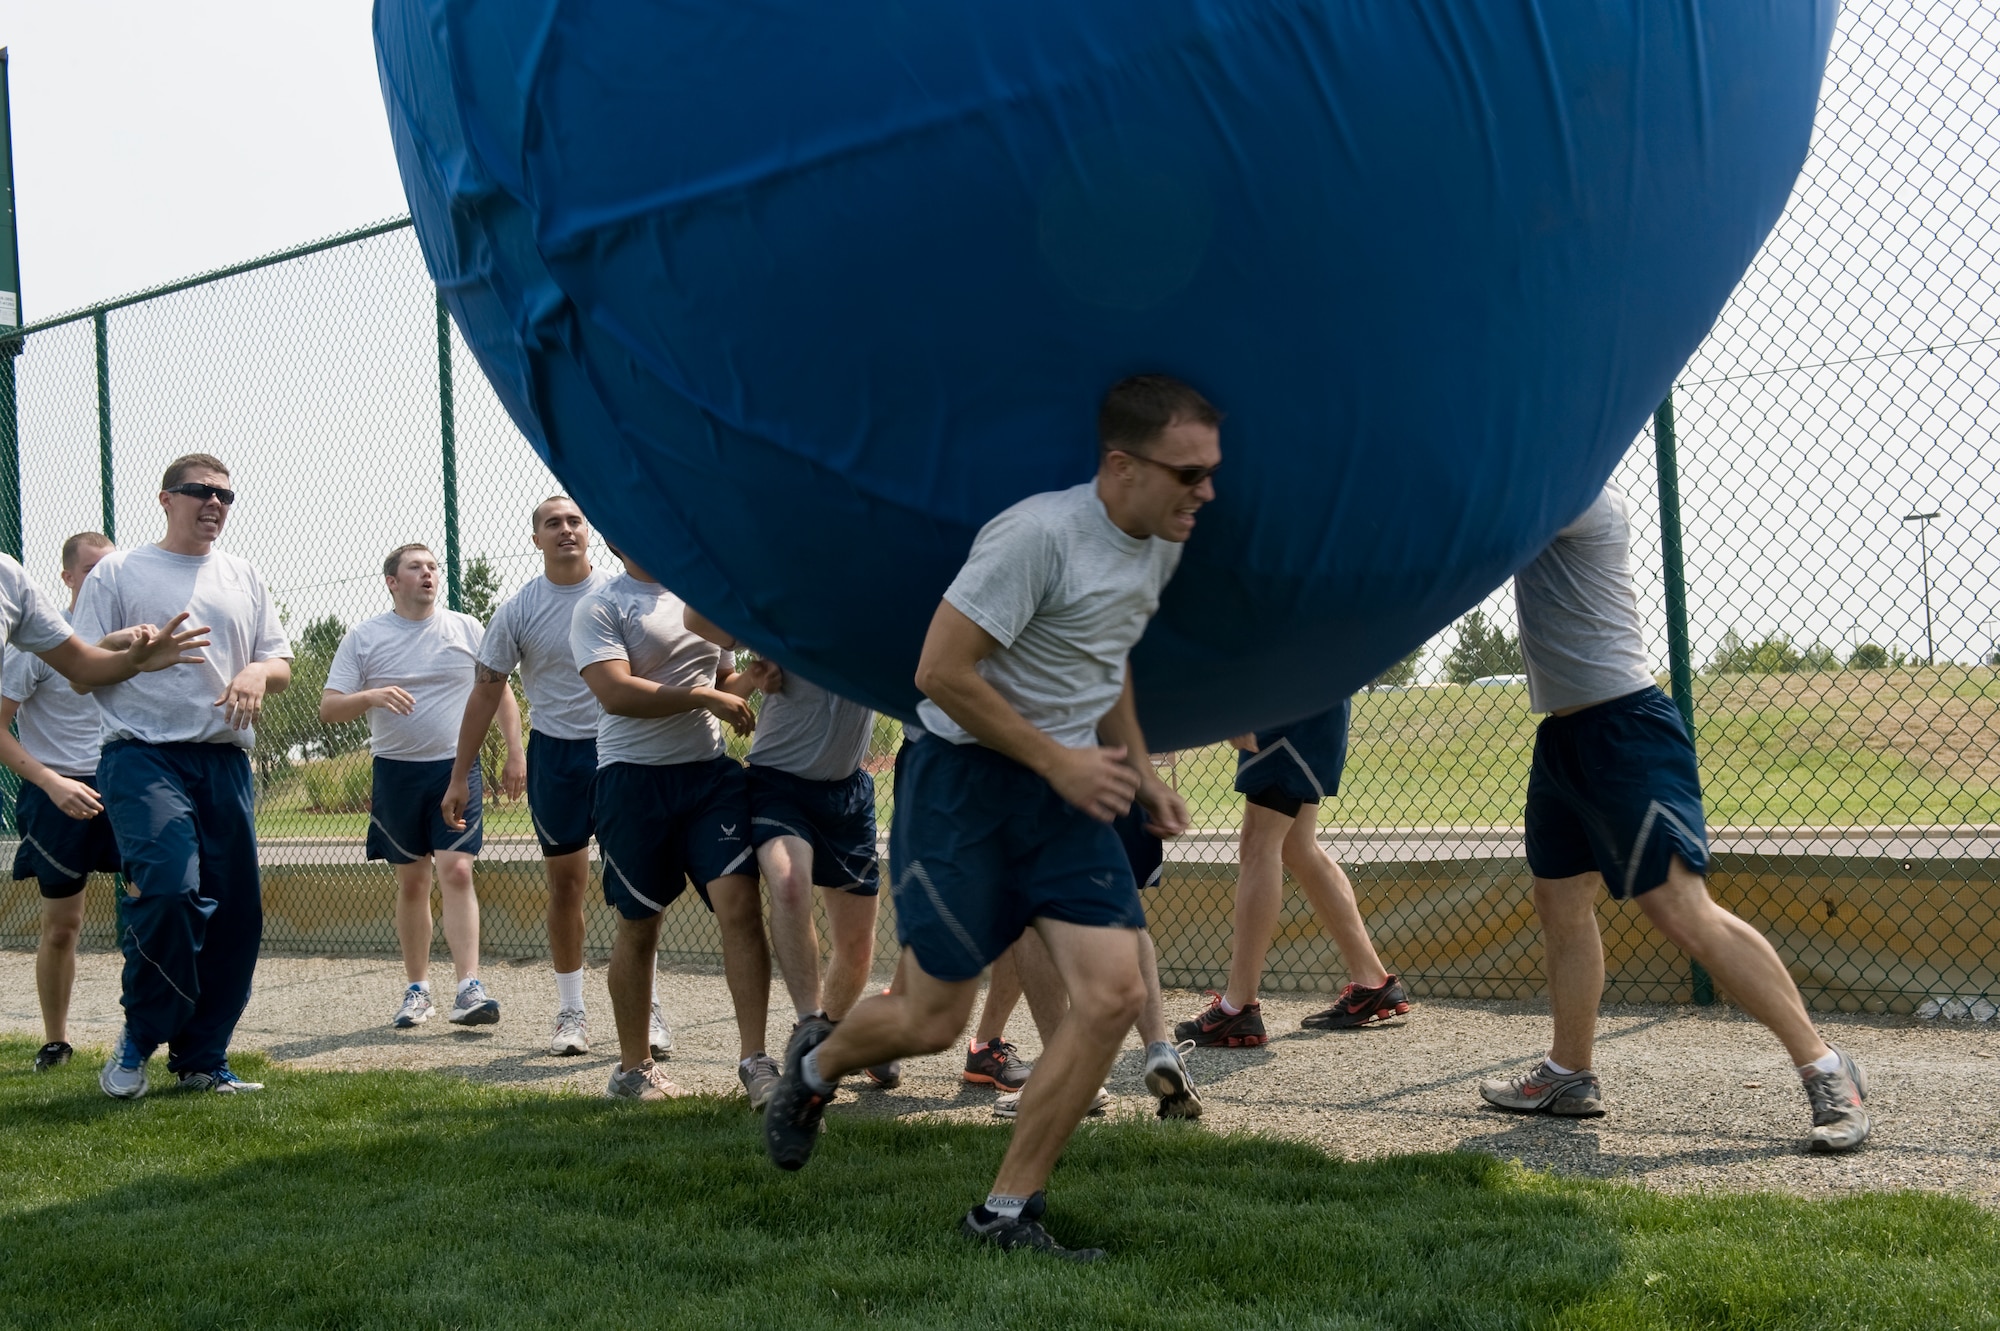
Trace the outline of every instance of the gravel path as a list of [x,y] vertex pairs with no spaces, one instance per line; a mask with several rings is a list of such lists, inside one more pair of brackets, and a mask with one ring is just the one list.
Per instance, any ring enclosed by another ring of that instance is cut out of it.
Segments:
[[[1207,1104],[1210,1129],[1266,1131],[1308,1141],[1350,1158],[1411,1151],[1474,1149],[1560,1173],[1629,1179],[1667,1190],[1775,1188],[1816,1195],[1867,1188],[1914,1188],[1955,1193],[2000,1209],[2000,1028],[1894,1017],[1823,1015],[1824,1029],[1870,1071],[1875,1136],[1863,1150],[1840,1158],[1802,1155],[1805,1100],[1780,1048],[1753,1023],[1726,1008],[1608,1007],[1596,1058],[1610,1112],[1603,1119],[1567,1121],[1509,1115],[1481,1107],[1474,1080],[1518,1065],[1547,1046],[1546,1006],[1532,1003],[1441,1000],[1421,1003],[1401,1028],[1324,1035],[1300,1031],[1297,1019],[1325,1001],[1275,996],[1263,1008],[1274,1041],[1261,1051],[1196,1050],[1189,1061]],[[237,1042],[299,1067],[423,1069],[558,1092],[600,1093],[614,1054],[602,968],[585,976],[599,1047],[587,1056],[558,1060],[545,1049],[555,985],[544,964],[502,964],[484,977],[506,1013],[500,1025],[468,1031],[438,1021],[411,1033],[387,1027],[402,987],[400,965],[387,958],[265,957]],[[735,1095],[735,1035],[720,974],[680,970],[661,973],[659,996],[675,1028],[674,1079],[689,1091]],[[936,1114],[988,1122],[993,1092],[959,1082],[957,1056],[941,1055],[908,1063],[901,1090],[848,1093],[833,1113]],[[101,951],[81,957],[71,1038],[80,1045],[108,1045],[117,1021],[118,957]],[[0,1031],[39,1038],[30,953],[0,950]],[[1135,1040],[1113,1072],[1114,1116],[1150,1117]],[[1014,1035],[1026,1056],[1038,1051],[1024,1005]],[[1198,995],[1169,994],[1169,1015],[1183,1017],[1200,1005]]]

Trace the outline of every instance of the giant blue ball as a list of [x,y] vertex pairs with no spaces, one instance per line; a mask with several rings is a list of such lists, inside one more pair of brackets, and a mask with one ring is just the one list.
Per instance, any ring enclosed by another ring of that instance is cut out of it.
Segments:
[[1193,743],[1321,711],[1494,589],[1588,503],[1691,354],[1782,209],[1806,150],[1836,6],[1832,0],[663,0],[378,0],[374,30],[389,121],[423,252],[456,322],[515,422],[600,527],[684,598],[761,649],[828,686],[908,718],[923,630],[980,525],[1011,502],[1093,474],[1095,404],[1107,384],[1134,371],[1168,371],[1196,384],[1227,412],[1219,489],[1133,662],[1147,732],[1157,748]]

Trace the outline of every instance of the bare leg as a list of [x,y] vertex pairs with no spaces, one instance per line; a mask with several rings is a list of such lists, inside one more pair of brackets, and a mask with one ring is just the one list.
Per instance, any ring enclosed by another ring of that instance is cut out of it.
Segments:
[[480,919],[473,874],[474,857],[463,852],[439,851],[436,856],[445,937],[454,962],[457,983],[461,985],[478,975],[480,964]]
[[817,1049],[817,1065],[823,1078],[830,1079],[903,1058],[939,1052],[952,1047],[965,1028],[980,987],[978,980],[942,981],[925,974],[905,948],[891,992],[861,999]]
[[1018,941],[993,962],[989,970],[986,996],[973,1037],[974,1043],[983,1045],[1004,1035],[1005,1027],[1022,995],[1021,977],[1017,960]]
[[1010,1144],[993,1186],[994,1193],[1026,1197],[1043,1187],[1059,1154],[1094,1099],[1145,1000],[1134,931],[1088,927],[1043,919],[1035,922],[1069,994],[1072,1014],[1053,1035],[1023,1093]]
[[835,890],[822,893],[828,916],[831,951],[821,989],[821,1003],[829,1018],[841,1020],[853,1006],[866,986],[872,964],[878,901],[878,897]]
[[1545,975],[1550,996],[1554,1029],[1550,1058],[1574,1072],[1591,1068],[1594,1029],[1604,984],[1604,960],[1595,903],[1603,881],[1595,872],[1558,880],[1534,878],[1533,899],[1543,938]]
[[1239,847],[1239,875],[1235,901],[1231,965],[1224,997],[1232,1007],[1241,1008],[1257,1000],[1265,961],[1276,932],[1282,893],[1282,855],[1284,842],[1295,820],[1281,813],[1246,801]]
[[433,935],[430,895],[432,865],[429,856],[409,863],[393,866],[398,888],[395,919],[398,938],[408,981],[413,984],[427,982],[429,956]]
[[607,971],[607,981],[618,1039],[621,1068],[628,1071],[650,1060],[649,1023],[656,952],[662,917],[657,914],[642,920],[633,920],[620,916]]
[[1029,930],[1013,947],[1021,983],[1039,1036],[1045,1049],[1065,1020],[1070,1009],[1069,995],[1059,971],[1043,938],[1034,930]]
[[1298,883],[1322,927],[1335,944],[1349,973],[1349,981],[1365,988],[1376,988],[1387,982],[1388,973],[1378,957],[1358,908],[1352,885],[1342,869],[1317,842],[1316,829],[1319,805],[1305,805],[1284,837],[1282,848],[1282,861]]
[[813,917],[812,849],[804,839],[786,836],[765,843],[757,848],[757,859],[770,899],[770,946],[797,1018],[821,1011],[820,950]]
[[46,1042],[67,1042],[67,1022],[74,982],[77,946],[84,914],[84,893],[80,891],[69,897],[44,900],[35,966],[36,984]]
[[1158,973],[1156,949],[1149,931],[1141,930],[1138,934],[1138,957],[1145,998],[1136,1024],[1142,1044],[1168,1042],[1169,1036],[1164,1012],[1162,991]]
[[1637,903],[1658,930],[1702,965],[1742,1009],[1770,1029],[1784,1045],[1794,1065],[1805,1065],[1830,1052],[1812,1023],[1796,984],[1766,937],[1712,900],[1704,879],[1675,856],[1666,883],[1637,897]]
[[731,996],[739,1032],[740,1059],[765,1051],[771,971],[771,958],[765,935],[757,878],[746,875],[730,875],[708,883],[708,894],[721,933],[726,981]]
[[588,848],[565,855],[546,858],[544,862],[549,891],[547,922],[552,968],[559,973],[570,973],[582,969],[585,935],[584,900],[589,884]]

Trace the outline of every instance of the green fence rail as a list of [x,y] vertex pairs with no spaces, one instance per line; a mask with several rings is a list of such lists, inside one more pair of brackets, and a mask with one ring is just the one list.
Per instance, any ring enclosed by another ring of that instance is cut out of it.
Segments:
[[[2000,15],[1976,0],[1914,6],[1857,0],[1842,11],[1809,160],[1787,211],[1712,331],[1614,477],[1632,501],[1649,651],[1698,738],[1719,897],[1772,936],[1816,1007],[1991,1014],[2000,984],[2000,695],[1995,638],[2000,632],[2000,297],[1997,293]],[[14,542],[53,596],[60,541],[92,527],[134,543],[158,537],[155,479],[169,457],[201,449],[227,458],[240,493],[226,544],[261,568],[282,604],[299,655],[294,688],[269,708],[254,752],[267,892],[267,948],[327,952],[394,950],[391,873],[362,859],[367,758],[357,729],[320,726],[317,693],[343,628],[387,606],[377,571],[383,552],[408,540],[437,541],[448,567],[450,605],[481,617],[537,571],[528,514],[556,484],[506,418],[428,284],[407,219],[396,219],[29,325],[7,338],[0,399],[0,547]],[[1322,815],[1324,841],[1350,872],[1384,958],[1422,995],[1529,996],[1541,987],[1519,820],[1532,736],[1509,589],[1503,587],[1356,697],[1349,769]],[[1217,984],[1226,970],[1239,807],[1230,750],[1217,746],[1157,757],[1195,813],[1148,902],[1169,983]],[[479,877],[489,955],[543,953],[540,858],[520,805],[493,804]],[[1624,907],[1603,906],[1613,997],[1706,1002],[1709,982]],[[1293,893],[1269,964],[1271,988],[1336,989],[1346,976],[1337,955]],[[671,911],[662,947],[679,960],[713,959],[716,936],[691,894]],[[26,946],[38,916],[31,883],[0,889],[0,944]],[[884,721],[870,763],[885,775],[899,734]],[[108,939],[108,900],[93,892],[90,929]],[[591,944],[602,952],[611,920],[593,903]]]

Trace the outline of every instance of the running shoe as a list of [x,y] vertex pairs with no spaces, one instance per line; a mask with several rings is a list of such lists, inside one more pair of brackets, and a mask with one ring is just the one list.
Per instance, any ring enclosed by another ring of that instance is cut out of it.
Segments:
[[824,1028],[810,1027],[789,1046],[783,1071],[764,1109],[764,1135],[767,1152],[774,1165],[793,1172],[807,1164],[821,1132],[826,1105],[837,1096],[838,1087],[822,1095],[806,1084],[801,1067],[805,1055],[825,1039]]
[[671,1033],[662,1015],[658,1002],[654,1001],[651,1006],[649,1018],[649,1052],[655,1061],[668,1059],[673,1051],[673,1041]]
[[764,1111],[779,1083],[782,1073],[778,1061],[763,1051],[739,1062],[738,1072],[752,1109],[760,1113]]
[[894,1060],[866,1068],[864,1073],[876,1087],[885,1090],[891,1090],[900,1086],[903,1074],[901,1060]]
[[963,1079],[967,1083],[993,1086],[1007,1092],[1018,1091],[1032,1072],[1032,1064],[1019,1060],[1017,1047],[1001,1038],[982,1044],[969,1044]]
[[183,1073],[179,1075],[178,1089],[182,1091],[224,1093],[244,1093],[262,1091],[265,1084],[245,1081],[235,1075],[225,1064],[219,1068],[208,1072]]
[[823,1013],[813,1013],[794,1022],[788,1035],[785,1048],[788,1057],[791,1049],[803,1039],[809,1039],[808,1049],[824,1041],[837,1024]]
[[466,1025],[485,1025],[498,1023],[501,1006],[485,991],[481,982],[475,978],[459,986],[448,1020],[453,1024]]
[[1597,1117],[1604,1114],[1600,1084],[1594,1072],[1587,1069],[1565,1074],[1556,1073],[1544,1059],[1530,1070],[1512,1078],[1482,1080],[1479,1086],[1480,1097],[1496,1107],[1519,1112],[1544,1112],[1558,1116]]
[[614,1064],[606,1091],[609,1097],[645,1101],[659,1101],[679,1097],[685,1093],[668,1079],[664,1071],[653,1060],[649,1059],[644,1063],[628,1071],[620,1064]]
[[589,1050],[589,1037],[586,1011],[580,1009],[562,1009],[557,1013],[549,1049],[554,1056],[567,1056],[586,1054]]
[[1144,1077],[1147,1088],[1159,1099],[1157,1113],[1160,1118],[1199,1119],[1203,1109],[1199,1095],[1183,1061],[1185,1053],[1195,1047],[1191,1039],[1177,1045],[1162,1041],[1148,1044]]
[[1324,1030],[1353,1029],[1389,1022],[1407,1014],[1412,1008],[1397,975],[1390,974],[1381,986],[1367,988],[1351,982],[1345,986],[1331,1007],[1303,1018],[1301,1024],[1303,1028]]
[[413,1028],[429,1020],[436,1010],[428,987],[414,982],[406,989],[401,1007],[392,1020],[392,1026],[399,1029]]
[[[1015,1091],[996,1098],[993,1107],[993,1116],[1011,1121],[1018,1116],[1021,1092]],[[1105,1115],[1113,1099],[1108,1089],[1100,1087],[1086,1113],[1089,1117],[1101,1117]]]
[[1871,1121],[1863,1105],[1867,1090],[1867,1079],[1864,1072],[1846,1053],[1835,1049],[1839,1064],[1833,1072],[1812,1071],[1805,1075],[1803,1083],[1810,1104],[1813,1124],[1808,1141],[1808,1149],[1815,1152],[1843,1152],[1860,1146],[1871,1133]]
[[144,1067],[147,1055],[140,1051],[125,1029],[121,1028],[110,1054],[100,1073],[100,1086],[104,1093],[114,1098],[135,1099],[142,1097],[147,1093],[148,1083]]
[[1025,1249],[1063,1260],[1082,1264],[1094,1262],[1105,1256],[1102,1249],[1070,1249],[1057,1242],[1040,1223],[1046,1211],[1045,1193],[1036,1191],[1018,1218],[995,1216],[983,1222],[978,1216],[984,1205],[967,1212],[961,1222],[961,1233],[973,1241],[1005,1250]]
[[1256,1047],[1266,1045],[1268,1038],[1261,1016],[1261,1004],[1256,1001],[1249,1002],[1234,1016],[1223,1011],[1221,994],[1210,990],[1211,1003],[1193,1018],[1178,1023],[1175,1028],[1175,1039],[1180,1042],[1191,1042],[1198,1047]]
[[61,1041],[52,1041],[45,1044],[37,1051],[33,1063],[34,1071],[39,1072],[51,1070],[70,1061],[73,1055],[73,1048],[69,1043]]

